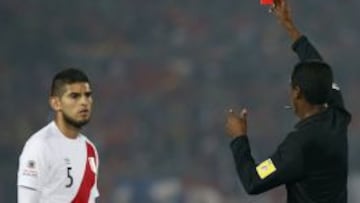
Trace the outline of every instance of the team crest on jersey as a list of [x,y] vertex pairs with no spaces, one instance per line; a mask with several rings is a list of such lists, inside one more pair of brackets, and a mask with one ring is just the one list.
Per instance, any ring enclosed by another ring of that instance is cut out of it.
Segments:
[[97,173],[97,169],[95,161],[95,158],[93,157],[89,157],[88,159],[91,170],[96,174]]

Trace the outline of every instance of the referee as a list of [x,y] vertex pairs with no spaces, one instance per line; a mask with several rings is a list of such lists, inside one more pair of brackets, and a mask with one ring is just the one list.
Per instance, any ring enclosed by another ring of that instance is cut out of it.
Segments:
[[247,132],[246,116],[248,112],[244,108],[239,114],[229,110],[226,126],[227,134],[233,139],[230,145],[239,177],[248,194],[259,194],[282,184],[286,185],[288,203],[347,203],[348,150],[347,129],[352,116],[345,110],[341,94],[338,87],[333,82],[333,77],[331,69],[322,59],[320,55],[304,35],[298,31],[292,21],[287,3],[283,0],[275,0],[275,4],[271,10],[289,34],[294,43],[292,47],[301,61],[294,67],[291,77],[291,101],[294,112],[300,121],[295,126],[294,130],[290,132],[274,153],[267,159],[258,164],[252,158]]

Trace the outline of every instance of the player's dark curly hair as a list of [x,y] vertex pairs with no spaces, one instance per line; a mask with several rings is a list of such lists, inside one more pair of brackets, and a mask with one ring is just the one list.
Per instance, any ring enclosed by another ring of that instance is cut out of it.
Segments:
[[57,73],[54,77],[52,83],[50,92],[50,96],[61,96],[64,92],[64,85],[69,84],[77,83],[79,82],[83,82],[90,83],[88,78],[86,74],[82,71],[78,69],[74,68],[69,68]]
[[331,91],[333,80],[333,74],[331,69],[329,65],[321,61],[305,61],[297,64],[294,69],[291,76],[291,84],[293,88],[297,86],[299,87],[306,100],[311,104],[323,104],[327,102]]

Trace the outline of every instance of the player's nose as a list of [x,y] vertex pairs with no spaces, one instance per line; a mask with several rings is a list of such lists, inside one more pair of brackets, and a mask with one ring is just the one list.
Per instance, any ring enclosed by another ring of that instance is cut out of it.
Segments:
[[90,105],[91,101],[92,101],[91,97],[87,97],[85,94],[84,96],[82,96],[80,100],[80,104],[83,106],[87,106]]

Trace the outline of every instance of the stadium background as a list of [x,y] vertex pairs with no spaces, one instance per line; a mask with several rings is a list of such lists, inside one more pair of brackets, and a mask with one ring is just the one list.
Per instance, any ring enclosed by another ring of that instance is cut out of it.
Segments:
[[[141,0],[70,0],[58,1],[36,0],[1,0],[0,5],[0,133],[0,202],[9,203],[16,201],[16,177],[18,156],[25,141],[31,134],[46,124],[50,117],[47,96],[52,76],[61,67],[74,66],[83,68],[89,75],[93,83],[95,108],[92,121],[84,131],[98,146],[101,158],[99,187],[101,192],[100,203],[205,203],[258,202],[273,203],[284,202],[284,189],[280,188],[260,196],[250,197],[245,194],[237,178],[228,146],[229,140],[224,134],[225,108],[247,106],[249,110],[249,132],[254,154],[258,160],[266,157],[284,137],[296,121],[291,111],[282,108],[288,103],[288,81],[292,66],[297,58],[290,52],[290,40],[267,9],[259,6],[257,0],[159,0],[155,1]],[[291,1],[296,22],[318,47],[327,61],[332,64],[349,109],[353,114],[353,119],[349,132],[351,173],[349,180],[350,202],[359,203],[360,174],[359,169],[360,96],[358,92],[360,65],[360,29],[358,25],[360,0],[306,1]]]

